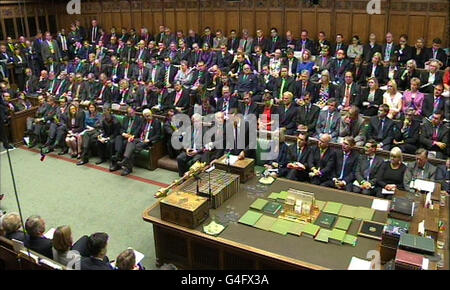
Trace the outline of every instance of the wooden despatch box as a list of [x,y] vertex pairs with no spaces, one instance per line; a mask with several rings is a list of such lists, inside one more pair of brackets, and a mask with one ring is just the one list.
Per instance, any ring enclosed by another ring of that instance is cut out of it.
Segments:
[[196,228],[209,217],[209,204],[207,198],[184,192],[178,191],[172,193],[160,201],[161,219],[178,225],[190,228]]
[[226,171],[230,173],[236,174],[240,175],[240,183],[244,183],[251,179],[254,175],[255,160],[250,158],[246,158],[243,160],[239,160],[234,163],[235,164],[229,165],[227,163],[227,156],[225,155],[219,159],[215,164],[216,168]]

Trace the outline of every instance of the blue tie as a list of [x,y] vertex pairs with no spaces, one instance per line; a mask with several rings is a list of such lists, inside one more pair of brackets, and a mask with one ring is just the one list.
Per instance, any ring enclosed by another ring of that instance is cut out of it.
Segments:
[[343,163],[341,171],[339,178],[339,180],[342,180],[344,175],[344,172],[348,156],[348,154],[344,154],[343,159]]

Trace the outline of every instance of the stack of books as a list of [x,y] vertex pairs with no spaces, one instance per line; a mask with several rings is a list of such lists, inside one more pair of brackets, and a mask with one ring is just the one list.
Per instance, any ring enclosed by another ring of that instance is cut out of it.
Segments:
[[389,217],[396,219],[407,221],[411,221],[414,214],[414,209],[415,205],[414,201],[411,200],[407,198],[399,197],[394,197],[392,200],[389,212]]

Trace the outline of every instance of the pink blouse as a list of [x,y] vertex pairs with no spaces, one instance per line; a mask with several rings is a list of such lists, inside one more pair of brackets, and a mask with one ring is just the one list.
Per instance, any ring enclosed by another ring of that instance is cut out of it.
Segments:
[[404,92],[403,97],[403,106],[402,111],[405,115],[408,108],[411,107],[416,110],[416,115],[422,115],[422,111],[424,99],[424,94],[420,92],[417,91],[414,98],[413,99],[414,94],[410,91],[409,90]]

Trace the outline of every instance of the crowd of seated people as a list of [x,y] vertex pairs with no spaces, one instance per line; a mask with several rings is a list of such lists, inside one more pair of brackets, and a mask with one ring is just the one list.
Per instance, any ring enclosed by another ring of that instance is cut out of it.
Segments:
[[60,226],[56,228],[51,239],[45,237],[46,227],[45,221],[42,217],[35,215],[28,217],[25,222],[25,231],[23,230],[21,218],[18,213],[10,212],[1,216],[0,223],[0,236],[23,243],[23,246],[70,269],[79,270],[141,270],[145,268],[141,265],[136,263],[136,258],[134,250],[128,249],[119,254],[113,265],[107,255],[107,251],[109,240],[108,234],[103,232],[94,233],[89,236],[83,236],[74,243],[73,239],[71,227],[66,225]]
[[[181,31],[172,34],[170,28],[161,26],[158,35],[151,35],[145,27],[139,31],[123,29],[120,34],[114,27],[106,33],[94,19],[89,29],[82,28],[78,22],[72,24],[68,35],[63,28],[55,38],[49,33],[39,33],[34,40],[19,39],[12,52],[9,45],[0,45],[0,65],[4,74],[0,94],[4,100],[19,99],[21,108],[27,108],[27,98],[38,98],[37,114],[26,122],[30,148],[40,144],[44,153],[60,148],[60,155],[70,153],[82,165],[88,163],[94,147],[101,158],[98,164],[111,160],[110,171],[123,170],[122,175],[129,175],[133,169],[133,160],[137,152],[148,149],[161,140],[167,145],[170,157],[177,160],[180,177],[194,161],[212,162],[226,152],[202,141],[206,116],[214,114],[211,122],[221,134],[213,144],[225,143],[242,133],[244,137],[256,126],[257,130],[272,131],[276,127],[272,116],[279,115],[279,126],[288,135],[299,136],[303,141],[284,151],[288,157],[266,162],[269,167],[274,163],[285,168],[278,173],[289,178],[351,191],[381,195],[378,189],[402,184],[376,178],[385,175],[392,178],[405,173],[400,164],[369,166],[370,170],[378,170],[367,179],[364,171],[356,172],[357,167],[367,168],[367,162],[359,165],[359,157],[353,153],[355,146],[369,146],[368,151],[394,149],[393,157],[403,153],[414,154],[420,147],[437,158],[444,159],[449,156],[449,100],[450,71],[440,38],[433,39],[432,47],[425,48],[423,39],[418,39],[414,47],[408,46],[408,35],[399,35],[397,44],[393,34],[387,32],[384,43],[378,43],[376,34],[370,33],[368,44],[362,44],[358,35],[353,36],[349,45],[340,33],[331,43],[324,32],[319,32],[317,41],[310,39],[307,31],[303,29],[297,41],[289,30],[284,37],[273,27],[268,37],[259,28],[254,39],[245,28],[240,38],[234,29],[227,38],[219,29],[214,36],[210,27],[205,28],[201,36],[190,30],[187,36]],[[174,116],[186,113],[196,125],[192,127],[190,138],[179,137],[186,142],[184,149],[172,147],[172,137],[182,127]],[[243,149],[234,143],[228,151],[242,158],[257,156],[247,139]],[[10,91],[7,68],[9,64],[14,65],[18,92]],[[126,111],[126,116],[120,121],[113,113],[114,109]],[[336,152],[330,148],[330,142],[343,144],[342,151]],[[225,123],[231,123],[233,136],[226,136]],[[307,144],[310,137],[318,140],[318,147]],[[256,124],[249,121],[252,114],[256,116]],[[153,115],[164,115],[166,120],[160,120]],[[244,116],[243,122],[237,117],[236,112]]]

